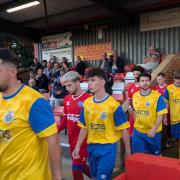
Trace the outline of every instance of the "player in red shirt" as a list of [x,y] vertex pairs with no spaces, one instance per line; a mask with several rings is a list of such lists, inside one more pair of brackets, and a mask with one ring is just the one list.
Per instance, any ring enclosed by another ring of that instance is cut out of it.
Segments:
[[157,91],[163,95],[164,97],[164,90],[166,89],[167,85],[165,81],[166,81],[165,78],[165,74],[164,73],[160,73],[157,75],[157,79],[156,77],[158,85],[154,86],[154,88],[153,89]]
[[129,122],[130,124],[129,133],[131,136],[133,131],[134,125],[134,113],[132,105],[132,100],[133,96],[136,92],[140,90],[139,86],[138,77],[143,71],[144,73],[144,69],[140,66],[137,66],[132,69],[134,70],[132,70],[135,81],[135,82],[128,87],[128,110],[130,115]]
[[[62,131],[66,126],[68,130],[68,138],[70,146],[70,149],[71,155],[73,151],[77,142],[79,134],[81,128],[77,125],[78,119],[79,121],[80,112],[83,106],[83,102],[89,97],[90,97],[90,94],[86,93],[87,92],[81,90],[80,85],[80,76],[77,72],[71,71],[67,72],[62,78],[62,82],[66,87],[66,88],[69,93],[70,94],[66,96],[64,100],[64,114],[59,127],[59,131]],[[86,140],[85,140],[82,145],[80,151],[80,158],[78,159],[73,159],[73,156],[72,159],[72,171],[74,180],[83,180],[83,173],[90,177],[90,174],[89,167],[86,163],[88,155],[87,152],[87,145]]]

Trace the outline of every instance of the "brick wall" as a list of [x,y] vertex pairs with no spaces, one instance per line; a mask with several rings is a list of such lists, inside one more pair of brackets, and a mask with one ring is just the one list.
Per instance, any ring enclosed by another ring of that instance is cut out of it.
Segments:
[[165,72],[166,76],[167,83],[169,83],[173,81],[173,73],[176,69],[180,69],[180,55],[179,55],[177,56],[176,57],[176,58],[173,63],[168,66],[168,70]]

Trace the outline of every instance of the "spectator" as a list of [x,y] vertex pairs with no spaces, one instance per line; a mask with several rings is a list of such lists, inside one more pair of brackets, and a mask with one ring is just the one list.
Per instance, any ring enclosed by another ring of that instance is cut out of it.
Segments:
[[144,62],[145,60],[145,64],[138,64],[141,66],[148,72],[150,72],[154,71],[159,64],[160,60],[160,54],[158,53],[156,48],[152,46],[149,48],[149,55],[145,57]]
[[113,74],[118,73],[124,72],[124,60],[120,57],[118,55],[117,51],[113,51],[112,53],[113,57],[112,72]]
[[79,75],[84,76],[84,74],[86,66],[85,62],[82,61],[80,56],[77,56],[76,59],[76,67],[75,67],[77,71],[79,74]]
[[43,69],[41,68],[39,68],[35,79],[36,79],[36,84],[38,88],[38,91],[42,93],[43,93],[47,92],[48,88],[48,79],[46,75],[44,74],[43,73]]
[[38,69],[43,67],[41,63],[37,61],[39,60],[36,58],[34,58],[34,64],[32,66],[33,69],[35,73],[36,73]]
[[49,79],[50,79],[50,75],[52,71],[51,63],[47,63],[47,67],[43,70],[43,74],[45,74],[48,78]]
[[51,91],[50,104],[53,111],[54,107],[56,107],[62,105],[63,105],[64,99],[64,98],[67,94],[67,92],[65,86],[62,85],[60,81],[60,77],[59,80],[59,82],[55,82],[53,88],[52,93]]
[[103,53],[102,58],[102,59],[99,63],[98,67],[105,70],[107,72],[111,73],[112,71],[112,60],[107,58],[107,53]]
[[42,62],[42,66],[44,70],[47,66],[47,60],[43,60]]
[[38,91],[38,86],[37,88],[35,80],[31,78],[28,83],[28,86]]
[[62,68],[61,75],[63,75],[69,71],[69,67],[70,67],[68,63],[67,62],[63,62],[62,64]]
[[68,59],[66,57],[62,57],[62,64],[63,62],[68,63]]
[[29,79],[34,79],[35,78],[35,74],[33,69],[30,69],[29,72]]

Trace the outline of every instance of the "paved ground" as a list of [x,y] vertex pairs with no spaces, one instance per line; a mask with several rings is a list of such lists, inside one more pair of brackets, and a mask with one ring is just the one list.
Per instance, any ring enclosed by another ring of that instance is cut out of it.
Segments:
[[[64,132],[60,134],[61,142],[61,149],[62,153],[61,151],[62,159],[61,157],[62,169],[62,175],[65,180],[73,180],[71,170],[71,161],[70,154],[69,150],[68,145],[67,135],[64,135]],[[85,179],[84,177],[85,180],[89,180],[89,178],[85,176],[84,175]]]
[[[61,161],[62,165],[62,175],[65,180],[73,180],[71,170],[71,161],[68,142],[67,135],[63,134],[65,133],[63,131],[60,135],[61,143],[61,154],[62,158],[61,159],[62,163]],[[88,177],[84,176],[84,179],[87,180],[91,180]],[[115,168],[114,171],[117,171],[117,168]],[[116,163],[116,167],[118,166]],[[117,159],[118,161],[118,158]]]

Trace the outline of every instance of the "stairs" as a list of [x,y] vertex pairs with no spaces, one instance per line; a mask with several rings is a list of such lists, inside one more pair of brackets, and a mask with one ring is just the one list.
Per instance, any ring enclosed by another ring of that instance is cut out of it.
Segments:
[[168,84],[169,83],[173,81],[173,71],[177,69],[180,69],[180,53],[178,54],[170,54],[165,57],[165,58],[154,71],[153,71],[151,75],[152,75],[152,84],[155,84],[157,75],[158,73],[162,72],[166,74],[166,79]]

